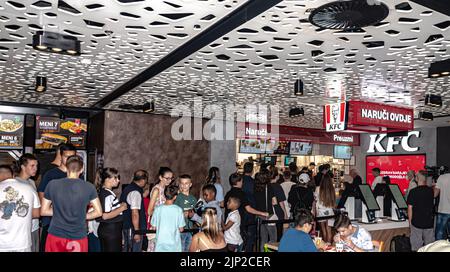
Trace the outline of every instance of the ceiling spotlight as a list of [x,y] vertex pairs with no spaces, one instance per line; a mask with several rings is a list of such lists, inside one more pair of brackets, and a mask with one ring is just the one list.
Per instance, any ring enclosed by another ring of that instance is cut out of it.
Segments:
[[450,75],[450,59],[445,60],[432,63],[431,64],[428,70],[428,77],[434,78],[446,76]]
[[155,108],[154,101],[150,101],[152,102],[147,102],[143,104],[143,112],[146,113],[150,113],[155,111]]
[[46,77],[38,76],[37,75],[36,80],[35,91],[41,93],[46,91],[47,85],[47,79]]
[[442,97],[439,95],[427,94],[425,97],[425,105],[428,106],[438,107],[442,107]]
[[421,120],[428,121],[433,121],[433,114],[430,112],[425,112],[421,111],[423,112],[419,112],[419,117],[417,117]]
[[51,52],[69,55],[76,56],[81,55],[81,50],[80,41],[75,37],[52,32],[42,31],[37,31],[33,36],[32,45],[34,49],[46,52]]
[[289,117],[293,117],[304,116],[304,110],[303,108],[299,108],[298,107],[290,109],[289,113]]
[[296,96],[300,96],[304,95],[304,85],[302,81],[303,80],[298,79],[298,81],[297,79],[294,85],[294,93]]

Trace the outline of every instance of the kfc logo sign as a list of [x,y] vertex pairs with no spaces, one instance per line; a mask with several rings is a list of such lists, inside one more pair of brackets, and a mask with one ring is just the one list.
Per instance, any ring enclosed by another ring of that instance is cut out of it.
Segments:
[[394,146],[401,145],[404,151],[409,152],[415,152],[419,150],[419,147],[412,147],[410,144],[410,140],[413,136],[419,139],[420,135],[420,131],[413,131],[408,133],[408,135],[403,137],[391,137],[387,138],[387,143],[385,148],[381,142],[387,137],[387,134],[381,134],[369,135],[370,139],[369,147],[366,153],[376,153],[374,152],[383,153],[390,153],[395,152]]
[[328,132],[339,131],[345,130],[346,118],[346,102],[341,102],[343,103],[330,104],[325,106],[325,120],[326,131]]

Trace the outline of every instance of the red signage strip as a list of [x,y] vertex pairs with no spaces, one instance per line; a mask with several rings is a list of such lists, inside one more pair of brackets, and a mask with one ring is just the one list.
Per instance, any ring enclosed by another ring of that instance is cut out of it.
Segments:
[[360,135],[356,133],[336,132],[326,132],[325,130],[285,126],[278,126],[278,133],[276,134],[272,129],[271,125],[261,125],[238,122],[237,125],[236,137],[243,139],[276,139],[282,141],[289,141],[310,142],[318,144],[327,144],[350,145],[356,146],[360,145]]
[[347,130],[357,129],[361,129],[361,127],[375,127],[388,129],[409,131],[414,129],[414,112],[412,108],[408,108],[363,101],[348,101],[348,117]]

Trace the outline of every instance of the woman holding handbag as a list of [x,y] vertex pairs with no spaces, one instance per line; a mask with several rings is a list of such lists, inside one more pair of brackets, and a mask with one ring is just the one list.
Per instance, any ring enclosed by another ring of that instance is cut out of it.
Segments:
[[[270,172],[266,169],[261,169],[261,171],[255,175],[255,193],[254,193],[256,205],[255,209],[269,214],[269,218],[260,218],[266,220],[279,220],[275,213],[273,206],[278,203],[272,188],[270,185]],[[277,242],[277,232],[275,223],[270,223],[268,224],[262,224],[260,230],[260,252],[264,251],[264,245],[269,242]]]

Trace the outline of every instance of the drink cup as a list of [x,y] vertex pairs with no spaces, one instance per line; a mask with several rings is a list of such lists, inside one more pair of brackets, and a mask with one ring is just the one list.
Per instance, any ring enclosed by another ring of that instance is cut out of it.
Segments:
[[343,252],[344,248],[344,244],[341,242],[337,242],[336,245],[336,252]]
[[315,242],[316,246],[320,246],[322,242],[322,238],[320,237],[315,237]]

